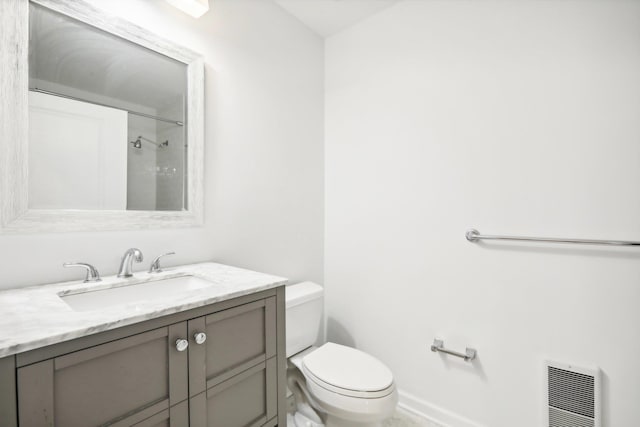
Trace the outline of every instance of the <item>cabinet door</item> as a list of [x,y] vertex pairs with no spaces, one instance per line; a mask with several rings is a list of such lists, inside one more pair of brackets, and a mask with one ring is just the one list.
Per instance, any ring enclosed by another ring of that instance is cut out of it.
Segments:
[[276,358],[271,358],[225,381],[210,388],[206,391],[190,398],[190,427],[253,427],[273,425],[277,424],[276,416],[277,412],[277,399]]
[[[187,327],[186,321],[177,324],[128,337],[19,368],[17,376],[20,425],[24,427],[56,426],[73,427],[85,427],[107,425],[126,426],[139,425],[149,425],[149,418],[157,415],[186,399],[188,394],[188,351],[178,352],[175,345],[177,339],[186,337]],[[161,426],[163,421],[159,420],[156,424]]]
[[[192,427],[240,427],[262,425],[277,415],[276,306],[275,296],[265,299],[236,307],[192,320],[188,322],[189,335],[191,342],[189,354],[189,372],[190,418]],[[204,332],[207,337],[205,342],[199,345],[195,341],[195,335]]]

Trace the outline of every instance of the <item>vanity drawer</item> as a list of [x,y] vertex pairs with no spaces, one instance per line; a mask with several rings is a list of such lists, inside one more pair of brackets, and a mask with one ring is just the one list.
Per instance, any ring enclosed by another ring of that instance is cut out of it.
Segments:
[[275,296],[219,312],[189,321],[189,336],[194,337],[197,333],[205,332],[207,337],[203,344],[190,347],[189,355],[190,361],[190,397],[200,393],[242,372],[251,367],[272,357],[276,354],[276,301]]
[[177,324],[128,337],[23,367],[17,370],[18,404],[20,425],[26,427],[53,426],[84,427],[111,424],[119,426],[150,425],[146,420],[187,398],[187,354],[175,349],[175,340],[186,336],[186,321]]
[[127,419],[113,424],[109,424],[109,427],[185,427],[189,426],[188,400],[153,415],[152,416],[134,424],[130,424]]
[[277,401],[274,397],[277,393],[277,362],[275,357],[249,368],[240,374],[212,387],[190,399],[190,413],[191,427],[247,427],[270,426],[277,424]]

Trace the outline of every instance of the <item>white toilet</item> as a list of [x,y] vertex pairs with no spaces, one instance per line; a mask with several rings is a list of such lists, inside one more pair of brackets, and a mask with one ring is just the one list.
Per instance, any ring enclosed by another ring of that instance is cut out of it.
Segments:
[[[289,361],[288,378],[289,387],[295,396],[299,412],[305,413],[296,417],[296,426],[313,427],[324,424],[328,427],[373,427],[380,426],[382,421],[392,415],[397,403],[398,397],[392,373],[385,365],[372,356],[353,348],[331,343],[327,343],[319,347],[314,347],[323,316],[323,288],[315,283],[305,282],[286,287],[286,353]],[[303,402],[306,402],[319,414],[320,418]]]

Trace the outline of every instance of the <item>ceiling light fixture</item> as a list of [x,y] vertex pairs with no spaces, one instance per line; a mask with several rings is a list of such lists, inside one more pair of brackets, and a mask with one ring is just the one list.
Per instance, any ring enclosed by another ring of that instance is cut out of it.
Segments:
[[186,13],[196,18],[199,18],[209,10],[209,0],[166,0],[168,3]]

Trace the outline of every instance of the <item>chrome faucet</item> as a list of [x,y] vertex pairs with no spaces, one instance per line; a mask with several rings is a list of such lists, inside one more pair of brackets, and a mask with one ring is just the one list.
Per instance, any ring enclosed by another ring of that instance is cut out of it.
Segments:
[[125,253],[122,258],[117,277],[122,278],[127,278],[133,276],[132,271],[132,265],[134,260],[139,263],[143,261],[143,257],[142,253],[139,249],[135,248],[129,248]]

